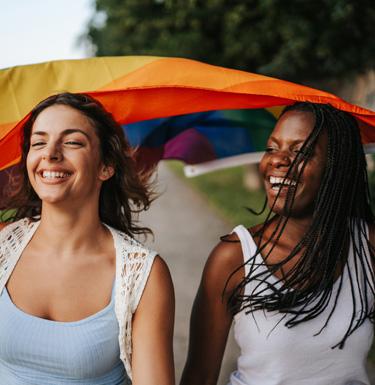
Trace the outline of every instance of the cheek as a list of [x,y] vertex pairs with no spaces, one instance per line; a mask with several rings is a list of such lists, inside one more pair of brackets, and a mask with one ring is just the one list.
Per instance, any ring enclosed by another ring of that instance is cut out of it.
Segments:
[[36,155],[29,152],[26,159],[26,167],[28,178],[30,184],[34,190],[37,189],[36,182],[34,174],[38,164],[37,157]]
[[307,165],[305,169],[303,174],[304,184],[307,185],[310,192],[316,194],[320,187],[324,170],[324,165],[320,164],[315,164],[311,165]]
[[266,166],[267,160],[266,162],[265,156],[263,156],[259,164],[259,168],[258,169],[260,174],[264,177],[265,175],[266,170]]
[[36,155],[29,152],[26,159],[26,166],[29,177],[30,178],[33,174],[33,170],[35,170],[37,163],[37,159]]
[[81,158],[76,160],[75,164],[77,168],[77,169],[82,170],[81,171],[85,177],[89,177],[91,179],[97,179],[97,177],[101,169],[101,163],[100,159],[98,155],[94,153],[93,153],[88,156],[81,157]]

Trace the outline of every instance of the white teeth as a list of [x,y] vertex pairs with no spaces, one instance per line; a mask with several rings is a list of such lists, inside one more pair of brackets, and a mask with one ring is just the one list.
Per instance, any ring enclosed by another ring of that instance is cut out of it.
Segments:
[[54,171],[43,171],[42,173],[42,177],[47,179],[60,178],[64,178],[69,176],[71,174],[67,173]]
[[[274,184],[281,185],[290,185],[295,186],[296,184],[296,182],[292,180],[280,177],[278,177],[270,176],[269,180],[272,185],[276,185]],[[271,187],[274,188],[274,187],[275,186]]]

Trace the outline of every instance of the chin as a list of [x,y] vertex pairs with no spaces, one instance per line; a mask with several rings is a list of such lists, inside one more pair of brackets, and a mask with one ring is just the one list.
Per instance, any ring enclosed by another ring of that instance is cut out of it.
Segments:
[[[309,208],[310,209],[302,209],[297,207],[293,207],[287,212],[284,206],[280,206],[276,204],[273,208],[272,211],[273,213],[283,217],[285,217],[297,219],[307,219],[312,217],[313,213],[313,209]],[[271,205],[270,208],[272,207]]]
[[273,213],[276,214],[283,216],[286,215],[285,210],[285,199],[284,199],[281,197],[280,197],[275,201],[275,197],[271,196],[273,197],[268,196],[267,198],[268,202],[268,206]]
[[53,204],[58,204],[62,203],[66,201],[66,198],[64,194],[60,194],[42,193],[37,193],[37,194],[42,202],[42,203]]
[[56,198],[52,198],[48,197],[49,198],[43,198],[41,199],[42,203],[42,204],[55,205],[59,205],[64,202],[64,200]]

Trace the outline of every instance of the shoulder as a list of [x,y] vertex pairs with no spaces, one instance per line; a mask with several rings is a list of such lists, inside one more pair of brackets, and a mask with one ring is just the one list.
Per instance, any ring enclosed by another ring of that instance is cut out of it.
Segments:
[[0,232],[7,229],[9,232],[9,230],[14,228],[18,224],[20,224],[22,220],[21,221],[13,222],[0,222]]
[[131,311],[134,313],[138,306],[146,288],[147,287],[153,287],[157,291],[162,285],[171,281],[168,267],[164,260],[159,256],[156,251],[150,249],[132,237],[118,230],[108,226],[113,234],[117,251],[116,254],[119,259],[121,278],[122,286],[126,286],[129,295]]
[[167,264],[164,260],[160,255],[156,255],[153,259],[147,279],[147,285],[151,282],[153,283],[151,284],[158,286],[162,286],[166,283],[171,282],[171,276],[169,268]]
[[202,285],[215,285],[220,292],[226,287],[226,291],[230,292],[240,283],[244,276],[244,270],[243,265],[244,261],[241,244],[236,233],[231,233],[221,238],[221,240],[212,250],[206,262],[203,273],[202,281]]
[[25,218],[14,222],[7,223],[1,227],[0,232],[0,269],[6,269],[5,261],[9,260],[15,256],[22,246],[24,240],[29,234],[31,230],[34,223],[28,219]]
[[150,274],[150,279],[158,280],[162,281],[171,279],[170,278],[170,272],[167,264],[164,260],[160,255],[156,255],[153,262],[152,268]]
[[131,296],[132,299],[131,304],[132,314],[136,311],[140,304],[149,302],[149,300],[159,300],[174,301],[174,290],[172,280],[169,269],[165,261],[157,254],[154,258],[150,259],[148,263],[144,264],[144,268],[137,274],[132,274],[133,278],[133,292]]
[[236,233],[232,233],[222,237],[220,242],[215,246],[208,257],[206,267],[213,269],[219,268],[225,270],[230,270],[234,267],[241,265],[243,262],[243,257],[241,245],[240,241]]
[[121,231],[107,225],[110,229],[115,239],[116,248],[119,248],[120,252],[122,256],[128,256],[124,259],[125,263],[130,262],[136,259],[139,263],[142,260],[153,260],[158,253],[150,249],[134,238],[128,235]]
[[12,222],[4,222],[0,223],[0,236],[3,237],[9,235],[14,232],[22,232],[20,233],[27,231],[27,230],[33,222],[28,218],[23,218],[19,220]]
[[174,290],[171,275],[168,266],[164,260],[158,255],[154,259],[152,265],[147,281],[145,289],[145,293],[150,293],[152,297],[158,296],[165,297],[173,297]]

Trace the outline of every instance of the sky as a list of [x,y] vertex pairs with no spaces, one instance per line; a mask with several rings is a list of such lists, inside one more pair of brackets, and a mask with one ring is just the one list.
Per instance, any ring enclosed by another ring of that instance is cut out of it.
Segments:
[[88,53],[84,46],[78,46],[77,41],[80,35],[85,32],[86,25],[93,12],[92,0],[0,0],[0,69],[18,65],[37,63],[51,60],[66,59],[75,59],[87,57]]

